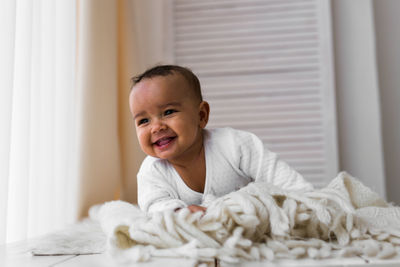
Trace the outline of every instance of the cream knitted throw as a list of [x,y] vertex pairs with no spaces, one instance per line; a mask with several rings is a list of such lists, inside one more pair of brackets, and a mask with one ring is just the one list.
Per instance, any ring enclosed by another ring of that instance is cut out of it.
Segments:
[[97,212],[92,212],[101,225],[107,237],[108,251],[120,261],[145,261],[154,256],[195,258],[204,261],[211,261],[215,258],[229,262],[234,262],[240,259],[253,260],[281,258],[321,258],[363,255],[370,257],[386,258],[395,256],[400,245],[400,208],[390,205],[356,179],[342,172],[325,188],[302,194],[288,192],[266,183],[254,183],[220,198],[211,200],[204,216],[200,213],[191,214],[186,208],[177,212],[167,211],[147,215],[137,207],[126,202],[118,201],[105,203]]

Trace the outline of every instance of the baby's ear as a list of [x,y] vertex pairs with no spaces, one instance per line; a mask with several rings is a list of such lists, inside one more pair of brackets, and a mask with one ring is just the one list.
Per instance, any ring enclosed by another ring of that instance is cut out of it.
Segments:
[[199,106],[199,119],[200,117],[199,125],[201,128],[205,128],[208,122],[209,117],[210,109],[208,102],[204,101],[202,101]]

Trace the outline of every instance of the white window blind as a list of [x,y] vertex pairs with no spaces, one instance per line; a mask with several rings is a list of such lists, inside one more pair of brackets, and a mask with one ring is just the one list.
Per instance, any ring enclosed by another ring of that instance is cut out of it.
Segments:
[[338,172],[332,52],[331,50],[330,1],[321,0],[173,0],[172,5],[172,44],[175,63],[191,68],[199,77],[205,99],[210,103],[211,109],[209,128],[227,126],[250,131],[259,136],[268,147],[318,187],[326,184]]

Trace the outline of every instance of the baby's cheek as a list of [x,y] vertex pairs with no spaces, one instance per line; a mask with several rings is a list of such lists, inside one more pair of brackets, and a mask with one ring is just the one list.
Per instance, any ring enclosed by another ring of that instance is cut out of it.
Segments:
[[145,132],[141,130],[137,130],[137,135],[139,143],[143,150],[144,148],[145,150],[146,145],[148,145],[148,136]]

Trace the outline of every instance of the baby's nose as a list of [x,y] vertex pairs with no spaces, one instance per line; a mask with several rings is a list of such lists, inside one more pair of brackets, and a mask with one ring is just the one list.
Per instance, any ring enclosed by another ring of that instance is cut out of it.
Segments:
[[162,130],[165,130],[167,128],[165,124],[160,120],[157,120],[153,121],[152,129],[152,133],[156,133]]

